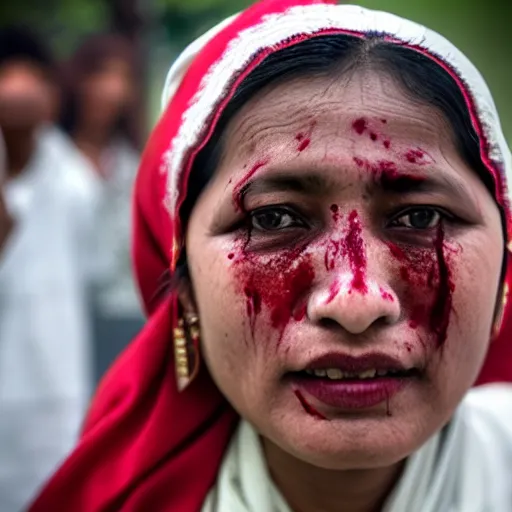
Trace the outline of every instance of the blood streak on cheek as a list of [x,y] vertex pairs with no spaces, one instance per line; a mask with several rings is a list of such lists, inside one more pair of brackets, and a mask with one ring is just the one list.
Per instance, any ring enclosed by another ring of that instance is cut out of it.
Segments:
[[327,420],[327,418],[315,409],[312,405],[308,403],[306,399],[303,395],[299,390],[295,390],[294,392],[304,410],[310,415],[318,419],[325,420]]
[[255,329],[257,317],[265,310],[269,312],[271,326],[279,332],[278,345],[280,344],[285,328],[292,319],[299,321],[303,319],[306,313],[306,298],[315,277],[314,269],[309,255],[303,254],[303,249],[285,251],[275,256],[263,259],[260,255],[242,250],[240,255],[235,262],[235,269],[237,278],[246,300],[246,310],[254,339]]
[[236,211],[243,211],[243,195],[249,181],[253,176],[256,172],[269,163],[269,159],[265,159],[259,161],[255,163],[249,171],[236,185],[233,190],[232,196]]
[[244,293],[246,297],[246,309],[247,315],[249,319],[252,338],[254,339],[256,318],[261,311],[261,303],[262,301],[260,293],[255,289],[247,285],[244,289]]
[[407,284],[407,296],[405,301],[409,306],[409,326],[415,329],[422,326],[430,333],[439,348],[446,340],[452,306],[452,299],[455,288],[452,278],[452,274],[447,261],[443,229],[441,224],[433,241],[433,247],[428,249],[411,247],[406,253],[400,248],[394,244],[388,243],[389,250],[396,260],[401,263],[400,272],[401,279]]
[[434,244],[438,266],[438,278],[439,282],[436,297],[431,311],[430,326],[432,330],[437,336],[437,341],[439,346],[443,345],[446,339],[452,305],[453,293],[455,289],[450,270],[445,255],[444,232],[441,224],[439,226]]

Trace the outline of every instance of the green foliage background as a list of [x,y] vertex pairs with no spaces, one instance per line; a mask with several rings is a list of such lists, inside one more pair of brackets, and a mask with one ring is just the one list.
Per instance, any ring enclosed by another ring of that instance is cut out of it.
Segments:
[[[362,6],[389,11],[425,24],[445,35],[461,48],[476,64],[489,82],[499,108],[506,133],[512,142],[512,103],[509,90],[512,82],[512,0],[359,0],[354,2]],[[137,0],[139,9],[147,19],[146,38],[148,42],[146,46],[154,69],[150,75],[151,96],[156,98],[165,70],[181,48],[200,33],[224,17],[247,6],[251,2],[247,0]],[[60,57],[68,55],[83,34],[108,27],[111,3],[125,0],[6,0],[0,2],[0,25],[22,21],[34,26],[48,37]]]
[[[357,0],[352,2],[365,7],[392,12],[421,23],[441,33],[453,42],[475,63],[489,83],[499,109],[506,134],[512,143],[512,101],[510,92],[512,81],[512,0]],[[226,16],[252,3],[244,0],[157,0],[159,9],[166,14],[164,18],[169,39],[180,40],[184,43],[215,22]],[[188,21],[185,29],[184,20]]]

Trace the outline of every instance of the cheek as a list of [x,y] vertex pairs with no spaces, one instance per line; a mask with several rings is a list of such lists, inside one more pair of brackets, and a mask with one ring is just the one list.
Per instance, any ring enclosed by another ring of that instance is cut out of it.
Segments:
[[432,344],[437,348],[444,350],[445,344],[456,345],[458,340],[465,340],[464,344],[477,343],[482,347],[486,345],[489,339],[498,284],[498,274],[499,262],[490,261],[489,257],[474,247],[463,243],[459,244],[446,241],[443,232],[439,230],[433,243],[434,248],[404,248],[392,243],[388,243],[389,251],[397,263],[396,270],[401,287],[402,302],[409,327],[417,332],[419,338],[423,344]]
[[446,242],[442,228],[439,228],[433,242],[432,247],[409,247],[405,250],[395,244],[388,242],[388,246],[392,256],[398,263],[397,270],[402,287],[403,304],[410,328],[419,330],[419,335],[422,342],[430,341],[437,347],[442,347],[446,341],[449,325],[453,312],[453,298],[456,288],[454,276],[456,272],[456,261],[461,249]]
[[465,247],[457,267],[456,280],[457,294],[453,297],[456,309],[456,319],[459,330],[467,340],[471,340],[485,347],[490,341],[495,308],[498,298],[498,293],[501,262],[501,258],[491,254],[485,254],[483,247],[491,247],[485,242],[479,247],[471,245]]
[[268,333],[267,339],[274,339],[279,347],[286,327],[290,322],[303,320],[306,312],[306,297],[314,279],[315,275],[311,257],[304,253],[304,249],[287,250],[272,256],[264,256],[246,252],[243,248],[237,252],[233,262],[233,276],[238,294],[245,303],[246,318],[250,328],[250,341],[255,342],[256,327],[258,322],[264,322],[265,325],[258,326],[258,335]]

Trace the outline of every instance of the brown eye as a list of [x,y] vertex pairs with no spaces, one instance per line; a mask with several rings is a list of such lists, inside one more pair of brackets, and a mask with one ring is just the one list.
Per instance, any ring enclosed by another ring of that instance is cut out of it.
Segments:
[[251,213],[251,223],[253,228],[262,231],[276,231],[292,227],[304,226],[304,223],[299,218],[287,209],[279,208],[266,208],[264,209],[258,210]]
[[423,230],[431,229],[437,227],[442,219],[442,215],[436,210],[432,208],[418,208],[410,211],[398,217],[392,222],[392,226],[397,227],[404,227],[412,229]]

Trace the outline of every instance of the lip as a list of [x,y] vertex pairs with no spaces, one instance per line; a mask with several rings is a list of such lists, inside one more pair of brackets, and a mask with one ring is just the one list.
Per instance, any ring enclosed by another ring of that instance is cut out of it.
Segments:
[[[311,377],[301,372],[295,372],[290,375],[292,386],[315,398],[325,405],[344,410],[360,410],[374,407],[385,402],[389,403],[390,399],[398,393],[412,381],[411,377],[397,376],[378,377],[371,379],[352,379],[330,380],[326,378]],[[303,369],[319,369],[336,368],[346,372],[361,372],[371,369],[404,372],[410,369],[397,359],[382,353],[372,353],[357,357],[336,353],[330,353],[313,360]]]
[[391,371],[405,371],[410,369],[399,360],[383,353],[370,353],[357,357],[339,353],[328,353],[307,363],[303,370],[309,369],[312,370],[333,368],[337,368],[345,372],[361,372],[372,369]]
[[399,377],[373,379],[370,381],[364,381],[346,380],[348,381],[307,378],[299,376],[292,377],[292,382],[294,387],[304,391],[326,405],[340,409],[348,410],[355,409],[359,410],[374,407],[384,402],[388,402],[395,395],[409,382],[409,378],[397,378]]

